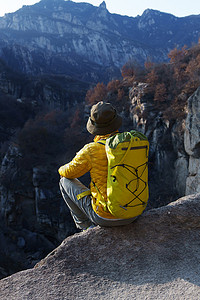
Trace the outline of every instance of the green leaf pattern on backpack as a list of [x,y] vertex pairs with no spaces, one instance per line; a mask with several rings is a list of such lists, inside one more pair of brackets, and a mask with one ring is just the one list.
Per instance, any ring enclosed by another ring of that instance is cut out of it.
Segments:
[[127,142],[131,140],[131,136],[136,137],[134,138],[139,138],[141,140],[147,140],[147,137],[143,134],[140,132],[133,130],[132,130],[129,132],[117,133],[116,135],[112,136],[111,137],[107,139],[107,143],[110,148],[112,149],[116,149],[116,148],[120,143]]

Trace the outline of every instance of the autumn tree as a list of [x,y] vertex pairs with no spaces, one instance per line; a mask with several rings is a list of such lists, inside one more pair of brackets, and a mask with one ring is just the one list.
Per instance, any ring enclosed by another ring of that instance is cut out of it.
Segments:
[[183,61],[183,59],[187,54],[188,53],[185,45],[181,50],[176,48],[172,49],[169,53],[168,56],[170,59],[170,64],[176,64],[182,61]]
[[125,78],[129,79],[129,82],[130,84],[134,82],[135,81],[143,81],[145,73],[145,69],[137,62],[132,60],[130,60],[122,67],[121,72],[123,78]]
[[75,114],[73,116],[72,121],[70,125],[70,128],[74,128],[78,127],[79,124],[81,124],[81,119],[80,115],[81,115],[80,109],[76,109]]
[[191,94],[200,86],[200,43],[187,50],[185,46],[181,49],[176,48],[170,51],[169,56],[170,59],[169,63],[152,63],[149,59],[144,65],[144,69],[139,66],[134,61],[130,60],[123,66],[121,71],[122,75],[122,80],[113,80],[107,84],[107,87],[102,83],[97,84],[97,86],[88,91],[86,99],[89,104],[93,104],[101,100],[108,101],[118,106],[119,110],[128,105],[129,93],[130,87],[137,86],[138,82],[148,83],[147,84],[144,90],[145,101],[154,101],[155,107],[161,111],[168,119],[175,120],[176,116],[181,119],[184,115],[186,101]]
[[59,111],[53,111],[46,114],[42,114],[37,116],[33,119],[29,119],[26,123],[22,130],[19,132],[17,140],[22,154],[22,163],[25,168],[31,168],[39,164],[43,165],[55,161],[56,156],[64,151],[63,142],[64,130],[68,125],[68,121],[67,114],[63,112]]
[[113,92],[111,93],[115,92],[117,93],[117,92],[121,84],[120,80],[114,80],[110,81],[107,85],[107,91],[109,92]]
[[152,68],[153,69],[155,65],[155,63],[154,63],[148,59],[149,60],[145,61],[144,66],[146,70],[148,73],[151,72]]
[[128,62],[124,65],[123,66],[121,70],[121,73],[123,78],[127,77],[131,77],[134,78],[135,76],[135,66],[133,62],[131,61]]
[[167,92],[167,91],[166,87],[164,83],[160,83],[156,85],[154,97],[154,101],[163,102],[166,100]]
[[124,89],[120,88],[122,89],[118,89],[117,98],[117,100],[121,101],[124,97],[125,93]]
[[107,88],[105,84],[103,83],[98,83],[95,87],[89,90],[88,91],[86,95],[86,102],[91,105],[92,105],[100,101],[104,101],[106,99],[107,93]]
[[185,71],[188,63],[188,59],[187,56],[188,52],[186,48],[186,46],[185,46],[180,50],[176,48],[170,51],[171,52],[167,55],[170,59],[170,65],[172,66],[173,72],[173,77],[176,82],[176,88],[179,89],[181,88],[182,84],[183,81],[184,83],[187,79],[187,76]]

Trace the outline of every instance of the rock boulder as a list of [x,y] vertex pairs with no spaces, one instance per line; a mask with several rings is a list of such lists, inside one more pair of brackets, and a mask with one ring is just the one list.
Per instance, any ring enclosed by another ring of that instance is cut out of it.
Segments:
[[35,268],[17,273],[0,281],[1,300],[13,299],[18,300],[46,299],[50,300],[73,299],[178,299],[199,299],[200,287],[199,265],[200,261],[200,193],[184,197],[166,206],[150,210],[146,212],[130,225],[116,228],[103,228],[97,227],[74,235],[64,240],[62,244],[37,264]]

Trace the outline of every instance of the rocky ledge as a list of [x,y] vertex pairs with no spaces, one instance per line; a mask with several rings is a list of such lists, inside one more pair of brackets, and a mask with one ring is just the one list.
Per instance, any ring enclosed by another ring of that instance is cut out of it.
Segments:
[[0,281],[1,300],[8,299],[22,300],[41,299],[55,300],[68,299],[174,299],[199,299],[200,287],[200,246],[200,193],[184,197],[166,206],[150,210],[146,212],[130,225],[117,228],[103,228],[97,227],[67,238],[63,243],[32,269],[17,273]]

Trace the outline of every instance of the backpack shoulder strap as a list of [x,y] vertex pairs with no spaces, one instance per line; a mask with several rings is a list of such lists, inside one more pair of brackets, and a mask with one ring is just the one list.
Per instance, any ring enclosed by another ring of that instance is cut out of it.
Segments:
[[96,142],[103,145],[106,145],[106,140],[108,140],[108,139],[116,134],[116,132],[112,133],[106,138],[103,138]]
[[97,142],[98,143],[104,145],[106,144],[106,139],[102,139]]

